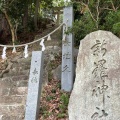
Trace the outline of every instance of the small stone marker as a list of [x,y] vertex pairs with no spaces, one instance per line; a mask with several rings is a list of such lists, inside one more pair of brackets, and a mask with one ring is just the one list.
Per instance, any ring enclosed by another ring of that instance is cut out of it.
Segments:
[[41,51],[35,51],[32,53],[32,57],[31,64],[30,73],[28,87],[28,93],[26,105],[25,120],[37,120],[38,118],[39,108],[40,98],[42,83],[43,67],[43,52]]
[[[61,84],[62,88],[61,89],[65,91],[69,91],[68,92],[72,90],[73,86],[73,73],[74,75],[73,70],[74,72],[73,67],[73,61],[74,63],[73,54],[73,36],[74,35],[70,34],[66,36],[66,40],[64,42],[63,40],[62,49],[62,71]],[[67,27],[72,27],[73,19],[73,7],[65,7],[64,10],[64,17],[63,22],[67,24]],[[65,26],[63,29],[64,32],[65,28]]]
[[68,109],[69,116],[69,120],[120,120],[120,39],[118,38],[110,32],[106,31],[103,31],[99,30],[88,35],[82,40],[80,46],[77,60],[76,77],[73,90],[70,99]]

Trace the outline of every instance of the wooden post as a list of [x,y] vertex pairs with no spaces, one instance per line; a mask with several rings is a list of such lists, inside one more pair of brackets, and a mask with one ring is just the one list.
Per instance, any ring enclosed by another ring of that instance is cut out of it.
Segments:
[[30,73],[28,87],[28,93],[26,105],[25,120],[36,120],[38,119],[39,111],[40,96],[41,92],[42,83],[43,69],[43,52],[41,51],[35,51],[32,53],[32,57],[31,64]]
[[[62,88],[61,89],[65,91],[69,91],[68,92],[72,90],[73,86],[73,76],[74,72],[73,67],[74,69],[73,62],[74,64],[73,50],[73,46],[74,42],[73,39],[73,35],[71,32],[70,34],[66,36],[66,39],[67,40],[63,41],[62,48],[62,70],[61,85]],[[64,10],[64,16],[63,21],[67,26],[68,27],[72,27],[73,19],[73,7],[71,6],[69,7],[65,7]],[[65,29],[65,25],[63,28],[63,33]]]

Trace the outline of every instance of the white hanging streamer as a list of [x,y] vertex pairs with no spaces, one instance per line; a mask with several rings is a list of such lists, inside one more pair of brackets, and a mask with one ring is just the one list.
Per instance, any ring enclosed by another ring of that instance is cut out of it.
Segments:
[[2,59],[6,59],[6,51],[7,47],[6,46],[3,48]]
[[48,41],[52,40],[51,39],[51,37],[49,33],[47,40]]
[[40,43],[40,44],[42,47],[42,51],[46,50],[45,49],[44,40],[43,38]]
[[16,48],[14,47],[12,51],[12,53],[16,53]]
[[24,57],[27,58],[28,56],[28,45],[25,45],[24,53]]
[[[45,49],[44,40],[46,37],[48,41],[51,40],[51,36],[50,35],[57,31],[59,29],[64,25],[66,26],[65,22],[64,24],[63,22],[60,26],[47,35],[43,37],[40,39],[38,39],[34,41],[24,44],[18,45],[13,45],[15,44],[11,45],[2,45],[0,44],[1,47],[5,47],[3,48],[3,52],[1,56],[2,56],[2,59],[6,59],[7,58],[6,55],[6,49],[9,48],[13,48],[12,53],[16,53],[16,51],[17,53],[16,48],[19,47],[25,46],[24,53],[24,57],[27,58],[28,56],[28,45],[29,45],[33,44],[41,40],[40,44],[42,47],[42,51],[46,50]],[[65,35],[63,41],[66,37],[66,35]],[[66,29],[67,31],[67,28]]]

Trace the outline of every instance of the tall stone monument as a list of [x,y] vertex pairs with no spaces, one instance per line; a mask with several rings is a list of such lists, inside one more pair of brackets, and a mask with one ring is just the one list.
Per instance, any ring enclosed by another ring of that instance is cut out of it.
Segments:
[[68,108],[69,116],[69,120],[120,120],[120,39],[118,38],[110,32],[106,31],[103,31],[99,30],[88,35],[82,40],[80,46],[77,60],[76,77],[73,90],[70,99]]
[[[74,66],[73,62],[74,64],[73,48],[74,42],[73,35],[71,32],[70,34],[66,35],[66,38],[64,42],[63,40],[62,47],[62,67],[60,68],[62,68],[61,72],[62,70],[61,79],[61,89],[65,91],[70,92],[72,90],[73,86],[74,68],[73,70]],[[72,27],[73,19],[73,7],[71,6],[67,7],[65,7],[64,10],[64,16],[63,23],[67,24],[66,25],[66,27]],[[63,26],[63,30],[65,33],[65,26]]]

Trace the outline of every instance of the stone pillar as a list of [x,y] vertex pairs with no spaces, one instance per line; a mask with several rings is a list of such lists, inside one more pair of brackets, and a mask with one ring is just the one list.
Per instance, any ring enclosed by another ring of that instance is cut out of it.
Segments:
[[[66,40],[64,42],[63,40],[62,47],[62,70],[61,85],[62,88],[61,89],[65,91],[69,91],[68,92],[72,90],[73,86],[73,73],[74,75],[73,64],[74,60],[73,53],[73,43],[74,45],[73,35],[71,32],[70,34],[66,36]],[[64,15],[63,22],[66,23],[67,27],[72,27],[73,19],[73,7],[69,6],[71,7],[65,7],[64,10]],[[65,30],[65,25],[63,28],[63,33]]]
[[36,120],[38,119],[39,109],[40,97],[42,84],[43,68],[43,52],[39,51],[34,51],[32,54],[31,66],[30,71],[29,81],[28,88],[28,93],[26,105],[25,120]]

